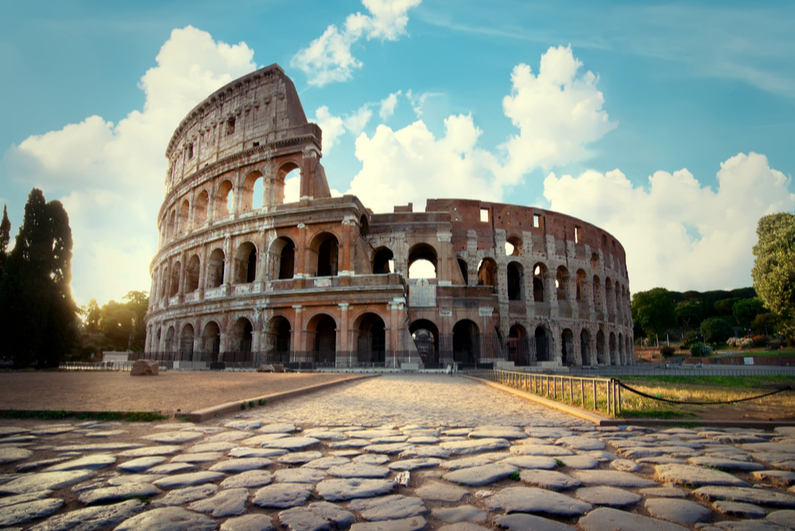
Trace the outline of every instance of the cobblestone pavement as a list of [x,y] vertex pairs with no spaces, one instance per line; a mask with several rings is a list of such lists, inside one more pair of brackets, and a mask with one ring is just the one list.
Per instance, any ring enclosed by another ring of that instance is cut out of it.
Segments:
[[772,530],[795,529],[795,428],[780,427],[773,431],[687,427],[667,429],[602,428],[471,381],[448,376],[394,375],[359,382],[200,424],[9,421],[0,422],[0,527],[39,530],[276,530],[475,530],[486,529],[580,531]]

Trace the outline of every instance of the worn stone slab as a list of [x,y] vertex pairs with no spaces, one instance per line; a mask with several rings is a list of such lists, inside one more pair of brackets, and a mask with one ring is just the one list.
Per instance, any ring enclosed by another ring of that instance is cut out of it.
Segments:
[[345,434],[339,431],[322,428],[317,428],[304,431],[303,434],[306,436],[313,437],[321,440],[334,442],[338,441],[347,440],[349,437]]
[[199,432],[180,430],[178,431],[172,431],[152,434],[140,438],[144,439],[166,444],[181,444],[202,438],[204,434]]
[[30,461],[23,463],[17,465],[17,472],[28,472],[35,469],[52,465],[66,461],[70,459],[69,457],[55,457],[57,458],[44,459],[42,460]]
[[364,452],[383,454],[390,455],[401,453],[407,449],[409,445],[405,443],[383,443],[379,444],[371,444],[362,448]]
[[306,468],[312,468],[322,470],[327,470],[332,467],[348,464],[352,461],[348,458],[336,456],[329,456],[313,460],[303,465]]
[[423,468],[432,468],[438,466],[442,463],[442,460],[437,458],[419,458],[415,459],[400,460],[389,463],[388,467],[392,470],[413,470]]
[[787,527],[791,529],[795,529],[795,511],[791,510],[780,510],[769,513],[766,518],[770,521],[774,523],[783,527]]
[[658,456],[660,457],[638,458],[637,461],[638,463],[643,464],[649,464],[653,465],[664,464],[687,464],[686,460],[669,456]]
[[752,472],[752,475],[758,480],[765,481],[769,481],[769,482],[779,486],[786,487],[795,484],[795,472],[780,470],[761,470]]
[[585,531],[686,531],[686,528],[676,524],[610,508],[600,508],[591,512],[587,515],[579,520],[578,524]]
[[179,473],[183,473],[197,469],[196,465],[189,463],[175,463],[167,463],[150,468],[145,471],[146,474],[161,475],[165,475]]
[[3,464],[27,459],[33,455],[33,451],[24,448],[9,446],[0,448],[0,464]]
[[63,488],[68,487],[90,478],[94,475],[94,471],[90,470],[71,470],[73,471],[54,472],[27,474],[21,476],[7,483],[0,485],[0,494],[21,494],[45,490],[57,490]]
[[96,531],[102,529],[109,529],[141,512],[144,508],[144,504],[138,500],[128,500],[121,503],[111,505],[91,507],[68,512],[51,517],[47,520],[30,528],[30,531],[66,531],[70,530],[81,531]]
[[713,507],[720,513],[742,518],[764,518],[768,512],[765,509],[757,505],[748,503],[725,501],[717,501],[713,503]]
[[395,485],[392,481],[375,479],[355,479],[328,479],[317,484],[316,489],[319,495],[326,501],[343,501],[358,498],[367,498],[390,493],[394,490]]
[[499,438],[484,438],[478,439],[457,441],[443,442],[440,446],[454,455],[467,455],[481,452],[498,450],[512,446],[508,440]]
[[272,465],[273,461],[266,458],[237,458],[219,462],[210,467],[209,470],[212,471],[227,473],[238,473],[257,469]]
[[122,463],[116,466],[117,470],[134,473],[140,472],[165,462],[167,458],[163,456],[152,456],[148,457],[143,457]]
[[302,465],[313,460],[324,457],[322,453],[318,451],[307,451],[305,452],[294,452],[288,453],[278,458],[277,462],[288,465]]
[[171,463],[205,463],[217,461],[225,456],[219,452],[204,452],[202,453],[186,453],[178,455],[172,458]]
[[0,527],[8,526],[25,523],[31,520],[45,517],[50,515],[57,511],[64,503],[64,499],[54,498],[46,498],[20,503],[0,508]]
[[783,528],[772,522],[765,520],[758,520],[723,521],[715,523],[713,528],[704,528],[703,531],[725,530],[728,531],[783,531]]
[[372,499],[356,500],[348,504],[347,509],[351,511],[355,511],[360,513],[362,517],[369,521],[379,521],[400,519],[418,516],[426,512],[427,510],[422,499],[395,494]]
[[207,516],[178,507],[164,507],[147,511],[124,521],[113,531],[140,531],[144,529],[148,531],[183,531],[187,530],[196,531],[214,531],[217,527],[216,522]]
[[683,525],[691,526],[710,517],[711,511],[702,505],[692,501],[679,499],[661,498],[650,498],[645,500],[645,507],[651,516]]
[[90,431],[84,434],[88,438],[101,438],[112,437],[120,435],[127,433],[127,430],[116,429],[118,430],[96,431]]
[[362,448],[367,446],[371,444],[371,440],[365,439],[347,439],[349,440],[328,443],[329,448],[336,449]]
[[518,471],[518,468],[505,463],[498,463],[461,469],[446,473],[442,478],[453,483],[471,486],[481,486],[490,484],[505,478]]
[[459,501],[470,492],[458,486],[436,481],[431,481],[416,490],[416,495],[425,500],[432,501],[455,502]]
[[162,478],[154,482],[154,486],[167,490],[186,487],[204,483],[208,483],[223,478],[224,474],[216,472],[204,471],[175,475]]
[[550,470],[558,467],[557,460],[551,457],[527,455],[528,456],[512,456],[500,461],[520,468],[531,469],[543,469]]
[[250,438],[250,434],[244,431],[236,430],[231,430],[227,431],[222,431],[220,432],[205,438],[205,442],[209,443],[216,442],[232,442],[239,441],[245,439]]
[[564,428],[544,427],[526,427],[524,431],[531,437],[534,437],[548,439],[558,439],[575,435],[575,432]]
[[436,518],[448,524],[464,522],[482,523],[487,520],[489,514],[471,505],[464,505],[462,506],[447,508],[436,508],[432,510],[432,515]]
[[236,442],[218,441],[216,442],[204,442],[193,446],[188,449],[187,452],[192,453],[217,452],[223,452],[231,450],[239,446]]
[[639,490],[639,493],[645,496],[672,498],[685,498],[688,496],[688,492],[683,489],[671,486],[665,486],[661,487],[656,487],[646,488]]
[[377,466],[383,465],[390,462],[390,458],[388,456],[381,454],[363,454],[352,458],[351,462],[359,464],[365,464]]
[[783,453],[771,453],[760,452],[752,455],[754,459],[763,463],[769,466],[795,472],[795,455]]
[[438,528],[438,531],[490,531],[489,528],[484,527],[475,523],[469,522],[460,522],[452,524],[443,526]]
[[386,467],[357,463],[352,463],[344,465],[331,467],[327,471],[329,475],[342,478],[384,478],[390,473],[390,469]]
[[85,505],[90,505],[110,502],[133,498],[149,497],[159,495],[162,491],[153,485],[148,483],[133,483],[124,485],[93,489],[83,493],[79,496],[78,500]]
[[525,439],[529,436],[523,432],[521,428],[506,426],[484,426],[482,427],[478,427],[467,435],[469,439],[482,438],[490,438],[514,440],[517,439]]
[[229,477],[224,480],[220,484],[222,488],[252,488],[261,487],[270,484],[273,480],[273,476],[271,472],[262,470],[251,470],[245,472],[239,473]]
[[593,505],[616,507],[625,507],[639,502],[642,498],[640,495],[618,488],[606,486],[600,486],[596,487],[586,487],[577,489],[574,494],[577,498],[587,502]]
[[374,440],[375,439],[382,439],[387,437],[404,435],[400,431],[392,429],[386,430],[373,430],[367,429],[365,430],[349,431],[343,432],[350,438]]
[[696,496],[709,501],[720,500],[748,503],[767,506],[790,508],[795,507],[795,496],[768,490],[742,487],[730,487],[708,486],[697,489],[692,493]]
[[320,443],[320,440],[312,437],[288,437],[269,441],[262,444],[262,448],[275,448],[284,449],[292,451],[297,451],[307,449]]
[[312,486],[298,483],[282,483],[265,486],[256,492],[252,501],[253,504],[261,507],[285,509],[304,504],[307,500],[312,492]]
[[389,521],[356,523],[350,528],[350,531],[420,531],[426,528],[427,523],[425,519],[419,516],[410,518]]
[[419,446],[410,446],[403,450],[398,456],[399,459],[422,458],[440,458],[445,459],[452,455],[450,451],[440,446],[421,445]]
[[272,519],[269,515],[261,514],[250,514],[244,516],[229,518],[220,526],[220,531],[277,531],[272,523]]
[[555,442],[555,444],[564,446],[573,450],[590,451],[603,450],[605,447],[605,443],[598,439],[592,437],[582,436],[571,436],[559,438]]
[[287,469],[281,469],[274,472],[274,479],[276,482],[289,483],[316,483],[322,480],[328,475],[326,471],[308,468],[289,468]]
[[549,456],[553,457],[560,456],[569,456],[575,454],[571,450],[561,447],[549,444],[550,445],[524,444],[510,446],[510,453],[522,456]]
[[94,454],[85,457],[56,464],[44,469],[42,472],[56,472],[87,469],[88,470],[98,470],[116,462],[116,456],[107,454]]
[[440,442],[440,438],[431,436],[415,436],[413,437],[409,437],[406,441],[408,444],[421,445],[437,444]]
[[160,444],[162,445],[146,446],[129,450],[123,451],[117,455],[123,457],[142,457],[153,456],[170,455],[182,450],[182,446],[178,445],[172,445]]
[[219,518],[242,515],[246,513],[246,502],[248,498],[248,489],[244,488],[233,488],[231,489],[225,489],[220,491],[212,497],[193,502],[187,508],[193,511],[206,513],[210,513],[212,517]]
[[163,506],[172,506],[183,505],[197,500],[204,499],[214,494],[218,491],[218,486],[213,484],[203,485],[174,490],[167,493],[164,497],[152,502],[152,506],[156,507]]
[[763,442],[765,443],[752,443],[740,445],[740,448],[752,453],[761,452],[779,453],[790,454],[795,454],[795,443]]
[[689,462],[695,465],[700,466],[730,470],[734,470],[748,472],[756,471],[765,469],[764,465],[755,462],[741,461],[711,456],[697,456],[688,459]]
[[692,465],[667,464],[654,466],[658,480],[665,482],[670,482],[697,487],[708,485],[734,486],[743,487],[748,486],[747,483],[733,475],[720,471]]
[[561,472],[537,469],[525,469],[520,472],[520,477],[521,481],[544,488],[554,490],[564,490],[581,486],[581,481]]
[[252,419],[239,419],[237,420],[233,420],[225,423],[224,427],[238,430],[247,431],[254,430],[260,428],[263,424],[262,420]]
[[543,513],[560,516],[576,516],[584,514],[592,509],[592,505],[565,495],[539,488],[523,487],[509,487],[485,499],[486,505],[490,511],[500,510],[509,513],[517,512],[530,513]]
[[265,458],[282,456],[288,453],[288,451],[283,449],[267,449],[261,448],[237,447],[229,451],[228,456],[235,458]]
[[526,514],[497,515],[494,519],[494,523],[502,529],[506,529],[509,531],[577,531],[572,527],[562,523],[542,517]]
[[611,461],[611,467],[619,471],[632,473],[641,470],[643,466],[631,460],[625,459],[618,459]]
[[46,498],[52,494],[52,491],[48,490],[34,492],[23,494],[8,496],[0,498],[0,508],[2,508],[13,505],[25,503]]
[[590,456],[586,455],[572,455],[570,456],[560,456],[555,458],[556,462],[560,461],[564,466],[575,469],[592,469],[598,467],[599,463],[597,460]]
[[161,475],[162,474],[125,474],[111,477],[107,481],[108,486],[118,486],[133,483],[151,483],[165,476]]
[[493,463],[493,459],[483,455],[445,461],[443,461],[440,466],[445,469],[452,470],[459,470],[461,469],[487,465]]
[[243,440],[236,441],[238,445],[252,446],[256,446],[258,447],[269,443],[276,440],[288,438],[291,436],[285,433],[274,433],[272,434],[262,434],[250,437]]
[[572,473],[572,475],[587,485],[602,485],[615,487],[636,488],[640,488],[656,486],[657,483],[637,475],[625,472],[606,470],[577,470]]
[[623,457],[627,459],[634,460],[661,456],[664,452],[652,447],[631,447],[629,448],[621,448],[618,453]]

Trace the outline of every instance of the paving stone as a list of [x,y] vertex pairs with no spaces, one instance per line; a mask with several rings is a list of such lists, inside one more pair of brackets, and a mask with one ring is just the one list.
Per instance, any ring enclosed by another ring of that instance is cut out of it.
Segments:
[[513,514],[511,515],[503,515],[494,517],[494,522],[499,528],[511,531],[577,531],[572,527],[556,521],[541,517],[527,514]]
[[51,517],[45,521],[31,527],[29,531],[65,531],[69,530],[80,531],[96,531],[102,529],[110,529],[144,510],[144,504],[138,500],[128,500],[121,503],[111,505],[91,507],[68,512]]
[[554,490],[564,490],[577,487],[581,485],[581,481],[573,478],[561,472],[535,469],[525,469],[520,472],[520,479],[524,482],[544,488]]
[[172,458],[171,463],[205,463],[217,461],[225,456],[219,452],[204,452],[202,453],[186,453],[178,455]]
[[406,450],[410,446],[405,443],[384,443],[382,444],[371,444],[362,448],[364,452],[383,454],[389,455],[396,454],[400,453]]
[[600,508],[591,512],[587,515],[579,520],[578,525],[585,531],[686,531],[686,528],[676,524],[642,516],[635,514],[610,508]]
[[228,473],[235,473],[248,471],[257,469],[272,465],[273,461],[266,458],[237,458],[218,462],[209,468],[210,471],[214,471]]
[[153,507],[166,506],[172,506],[183,505],[198,500],[204,499],[214,494],[218,491],[218,486],[213,484],[205,484],[205,485],[176,489],[166,494],[164,497],[152,502]]
[[471,486],[481,486],[490,484],[505,478],[518,471],[518,468],[504,463],[499,463],[460,469],[444,474],[443,478],[452,483],[461,484]]
[[698,456],[687,459],[689,462],[695,465],[707,467],[731,470],[735,470],[747,472],[763,470],[765,467],[758,463],[728,459],[718,457],[706,456]]
[[638,488],[656,486],[657,483],[637,475],[625,472],[606,470],[577,470],[572,473],[572,475],[587,485],[602,485],[615,487]]
[[424,503],[421,498],[413,497],[408,497],[398,494],[371,499],[356,500],[348,504],[347,509],[351,511],[355,511],[360,513],[362,517],[369,521],[380,521],[402,519],[421,515],[427,511]]
[[[741,520],[739,521],[724,521],[716,523],[712,529],[730,531],[783,531],[783,528],[772,522],[765,520]],[[700,531],[710,531],[707,528]]]
[[227,428],[246,431],[250,430],[254,430],[260,428],[263,424],[262,420],[250,419],[241,419],[237,420],[233,420],[225,423],[224,426]]
[[459,470],[461,469],[487,465],[493,463],[493,459],[483,455],[451,460],[442,462],[440,466],[443,468],[450,470]]
[[352,438],[373,440],[374,439],[381,439],[386,437],[395,436],[400,436],[403,434],[396,430],[360,430],[353,432],[345,432],[345,436],[346,435]]
[[575,435],[575,433],[567,429],[550,427],[526,427],[524,431],[531,437],[545,438],[550,439],[558,439],[563,437],[567,437]]
[[329,456],[313,460],[303,465],[303,467],[307,468],[311,468],[323,470],[328,470],[330,467],[348,464],[352,461],[347,458],[336,456]]
[[56,490],[71,486],[90,478],[94,475],[94,471],[88,470],[74,470],[72,471],[54,472],[26,474],[0,486],[0,494],[21,494],[45,490]]
[[144,446],[142,447],[124,451],[118,454],[120,457],[144,457],[149,456],[170,455],[182,450],[182,447],[178,445],[169,445],[161,444],[163,445],[149,446]]
[[270,423],[272,424],[262,425],[256,428],[258,432],[263,433],[292,433],[298,430],[293,423]]
[[165,462],[167,458],[162,456],[151,456],[149,457],[143,457],[135,459],[119,464],[116,468],[121,471],[134,473],[143,471]]
[[415,492],[420,498],[430,501],[456,502],[461,500],[470,491],[455,485],[434,481],[430,481],[426,483]]
[[462,506],[447,508],[436,508],[432,510],[432,515],[445,523],[450,523],[469,522],[482,523],[487,520],[489,514],[471,505],[464,505]]
[[605,451],[588,451],[587,454],[595,459],[600,463],[605,462],[609,462],[618,458],[615,454]]
[[535,456],[529,455],[527,456],[513,456],[503,459],[502,462],[521,468],[532,469],[543,469],[550,470],[556,468],[558,465],[556,459],[544,456]]
[[330,531],[334,529],[342,528],[355,522],[355,518],[353,514],[333,504],[326,502],[315,502],[306,507],[295,507],[279,513],[279,518],[282,525],[293,531]]
[[712,439],[724,444],[755,443],[766,442],[764,438],[749,434],[724,433],[716,434],[718,433],[706,434],[706,438]]
[[436,444],[440,442],[440,440],[438,437],[428,436],[416,436],[414,437],[410,437],[405,441],[409,444],[420,445],[432,444]]
[[770,521],[776,524],[786,528],[795,529],[795,511],[791,510],[780,510],[769,513],[766,518]]
[[611,467],[619,471],[633,473],[631,472],[636,472],[642,469],[642,465],[630,460],[624,459],[617,459],[612,461],[611,462]]
[[509,487],[486,499],[485,503],[490,511],[500,510],[509,513],[515,512],[534,513],[543,513],[560,516],[575,516],[584,514],[593,508],[590,504],[565,495],[538,488],[524,487]]
[[280,433],[276,433],[272,434],[261,434],[244,439],[236,442],[238,445],[242,445],[259,447],[267,444],[273,441],[290,438],[290,434]]
[[165,476],[161,474],[125,474],[122,475],[111,477],[107,480],[108,486],[118,486],[133,483],[151,483]]
[[2,444],[7,445],[18,445],[22,443],[27,443],[35,441],[38,439],[36,436],[30,435],[20,435],[14,436],[6,437],[2,439]]
[[662,455],[663,452],[655,448],[649,447],[635,447],[631,448],[623,448],[618,451],[620,455],[627,459],[636,460],[643,458],[657,457]]
[[196,440],[205,436],[201,433],[190,431],[181,430],[179,431],[172,431],[152,434],[142,437],[144,439],[167,444],[180,444]]
[[230,442],[239,441],[250,437],[250,434],[246,433],[242,431],[234,430],[229,431],[224,431],[210,436],[205,439],[206,443],[219,442]]
[[192,453],[217,452],[224,452],[235,448],[239,445],[233,442],[223,441],[217,442],[208,442],[195,445],[188,449],[187,452]]
[[645,507],[651,516],[684,525],[690,526],[709,518],[711,511],[702,505],[695,502],[681,499],[659,498],[650,498],[645,500]]
[[658,456],[660,457],[638,458],[637,461],[638,463],[645,464],[650,464],[654,465],[661,464],[688,464],[684,459],[676,458],[669,456]]
[[599,464],[597,460],[590,456],[584,455],[572,455],[570,456],[559,456],[555,458],[556,462],[560,461],[564,466],[575,469],[592,469],[598,467]]
[[441,443],[441,447],[455,455],[465,455],[488,451],[492,451],[504,448],[507,448],[511,446],[509,441],[505,439],[495,438],[487,438],[483,439],[478,439],[458,441],[446,442]]
[[17,472],[27,472],[34,469],[52,465],[66,461],[70,459],[69,457],[56,457],[58,458],[45,459],[41,460],[31,461],[17,465]]
[[268,508],[276,508],[285,509],[304,504],[307,500],[312,492],[312,486],[298,483],[281,483],[266,486],[258,490],[255,494],[252,503],[255,505]]
[[642,496],[619,488],[603,486],[597,487],[587,487],[576,489],[574,496],[593,505],[597,505],[615,507],[625,507],[636,503],[642,499]]
[[761,452],[779,453],[790,454],[795,454],[795,443],[763,442],[765,443],[752,443],[740,445],[740,448],[752,453]]
[[694,491],[693,494],[703,499],[711,501],[716,500],[724,500],[755,504],[774,507],[795,507],[795,496],[778,492],[754,488],[709,486],[700,488]]
[[349,440],[329,443],[329,448],[335,449],[358,448],[362,448],[370,445],[372,441],[365,439],[347,439]]
[[773,453],[760,452],[752,455],[754,459],[763,463],[769,466],[795,472],[795,455],[784,453]]
[[90,431],[84,435],[88,438],[101,438],[112,437],[116,436],[121,435],[128,432],[125,430],[110,430],[106,431]]
[[0,448],[0,464],[3,464],[27,459],[33,455],[33,451],[23,448],[11,446]]
[[510,453],[518,455],[553,456],[566,456],[575,455],[572,451],[558,446],[550,445],[520,444],[522,445],[514,445],[510,447]]
[[390,470],[413,470],[421,468],[432,468],[438,466],[442,463],[442,460],[437,458],[416,458],[418,459],[397,460],[399,461],[391,462],[388,466]]
[[489,528],[484,527],[471,522],[462,522],[449,525],[445,525],[439,528],[438,527],[438,531],[489,531]]
[[302,465],[313,460],[324,457],[322,453],[318,451],[308,451],[306,452],[294,452],[286,454],[278,458],[277,462],[288,465]]
[[688,496],[688,492],[683,489],[671,486],[667,486],[663,487],[655,487],[642,489],[638,492],[645,496],[661,497],[668,498],[685,498]]
[[288,453],[287,450],[281,449],[269,449],[259,448],[237,447],[229,451],[228,456],[236,458],[262,458],[283,456]]
[[468,438],[472,439],[479,438],[515,439],[525,439],[529,436],[523,432],[521,428],[506,426],[485,426],[481,427],[478,427],[468,434]]
[[313,437],[325,441],[340,441],[347,440],[349,437],[343,433],[334,430],[330,430],[322,428],[318,428],[304,431],[303,434],[306,436]]
[[154,485],[160,488],[168,490],[176,488],[181,488],[214,481],[223,478],[224,474],[216,472],[203,471],[188,473],[165,477],[154,482]]
[[742,480],[728,473],[692,465],[667,464],[654,466],[658,480],[665,482],[672,482],[696,487],[700,486],[709,485],[745,486],[749,485]]
[[419,531],[425,529],[427,523],[425,519],[421,517],[413,517],[404,519],[379,522],[373,522],[355,523],[350,529],[350,531]]
[[386,480],[370,479],[327,479],[317,484],[316,489],[319,495],[326,501],[343,501],[356,498],[367,498],[390,493],[394,490],[395,486],[394,482]]
[[352,463],[328,468],[328,474],[332,476],[343,478],[384,478],[390,473],[390,469],[386,467],[357,463]]
[[57,472],[73,470],[98,470],[116,462],[116,456],[107,454],[94,454],[77,459],[68,461],[51,466],[41,472]]
[[74,426],[55,424],[51,425],[47,425],[34,427],[30,432],[31,434],[40,436],[47,435],[54,435],[71,432],[76,429]]
[[196,465],[189,463],[166,463],[166,464],[155,466],[146,470],[146,474],[165,475],[186,472],[197,469]]
[[92,505],[102,503],[113,502],[133,498],[149,497],[159,495],[162,491],[153,485],[148,483],[133,483],[129,484],[95,489],[82,493],[77,500],[86,505]]
[[713,506],[718,512],[732,516],[744,518],[764,518],[768,512],[765,509],[754,504],[728,501],[715,501]]
[[246,502],[248,498],[248,489],[244,488],[234,488],[230,489],[225,489],[220,491],[212,497],[193,502],[187,508],[192,511],[210,513],[213,518],[220,518],[232,516],[239,516],[246,513]]
[[[7,437],[11,435],[14,435],[23,433],[27,433],[29,430],[25,428],[17,426],[2,426],[0,429],[0,437]],[[0,439],[0,441],[3,440],[5,439]]]
[[571,436],[559,438],[555,442],[555,444],[564,446],[571,449],[576,450],[588,451],[603,450],[605,447],[605,443],[596,438],[583,436]]
[[220,526],[220,531],[277,531],[272,523],[272,519],[269,515],[263,514],[250,514],[244,516],[229,518]]
[[220,484],[222,488],[252,488],[261,487],[270,484],[273,479],[272,473],[268,471],[258,470],[252,470],[236,474],[227,478]]
[[[361,452],[355,449],[348,449],[346,450],[337,450],[329,452],[327,456],[341,457],[351,459],[355,457],[359,457],[362,455]],[[386,459],[389,460],[388,456]],[[379,457],[384,457],[383,455]]]
[[388,456],[381,454],[364,454],[354,457],[351,461],[354,463],[361,464],[365,464],[377,466],[383,465],[391,461]]
[[308,468],[288,468],[286,469],[281,469],[274,472],[274,479],[276,482],[289,483],[316,483],[322,480],[328,475],[326,471]]
[[23,494],[8,496],[0,498],[0,508],[2,508],[13,505],[25,503],[46,498],[52,494],[52,491],[48,490],[34,492]]
[[0,508],[0,527],[9,526],[17,524],[25,523],[33,519],[42,518],[50,515],[57,511],[64,503],[64,499],[50,498],[45,499],[40,499],[22,503],[15,504]]
[[151,510],[128,519],[121,523],[114,531],[139,531],[143,529],[150,531],[182,531],[186,530],[197,531],[214,531],[217,527],[216,522],[207,516],[178,507],[165,507]]

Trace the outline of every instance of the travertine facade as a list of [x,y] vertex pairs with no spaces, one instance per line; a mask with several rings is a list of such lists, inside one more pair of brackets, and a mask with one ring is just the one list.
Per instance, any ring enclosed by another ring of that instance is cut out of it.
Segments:
[[[458,199],[429,199],[424,212],[413,212],[412,206],[395,207],[395,213],[373,214],[354,195],[332,198],[321,163],[321,128],[307,121],[292,82],[276,64],[254,72],[223,87],[191,111],[176,130],[165,153],[169,161],[165,198],[159,214],[160,246],[151,266],[152,284],[147,325],[147,351],[185,360],[301,362],[341,367],[414,363],[440,367],[452,362],[469,363],[580,365],[632,363],[634,359],[628,280],[623,247],[608,233],[576,218],[536,208]],[[284,204],[284,177],[292,170],[300,170],[300,200]],[[409,267],[422,259],[434,265],[435,279],[409,279]]]

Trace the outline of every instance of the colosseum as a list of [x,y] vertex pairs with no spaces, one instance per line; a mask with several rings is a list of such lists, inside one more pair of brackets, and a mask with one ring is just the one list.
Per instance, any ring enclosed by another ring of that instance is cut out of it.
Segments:
[[[338,368],[379,367],[412,370],[420,368],[471,367],[618,365],[634,363],[628,276],[624,248],[608,232],[576,218],[538,208],[460,199],[428,199],[424,211],[415,211],[412,204],[395,207],[392,213],[373,213],[353,194],[333,198],[321,163],[322,129],[307,120],[293,84],[278,65],[270,65],[227,84],[195,107],[176,129],[167,147],[166,195],[158,216],[159,249],[150,266],[152,284],[147,323],[146,355],[190,365],[275,363],[297,368]],[[285,179],[301,175],[298,198],[285,203]]]

